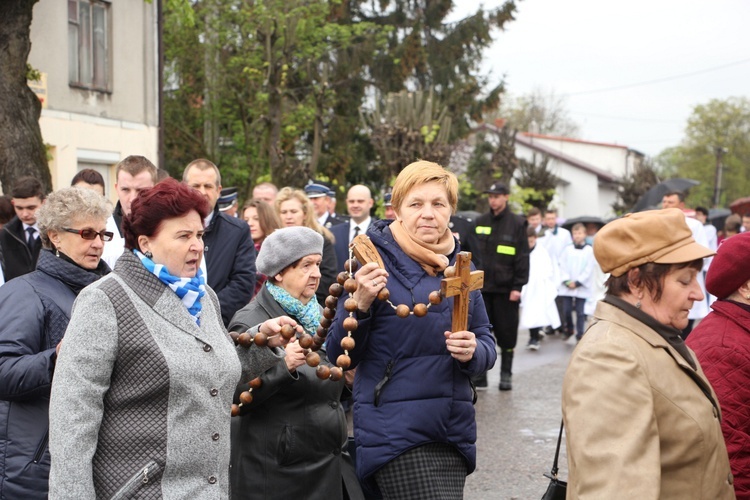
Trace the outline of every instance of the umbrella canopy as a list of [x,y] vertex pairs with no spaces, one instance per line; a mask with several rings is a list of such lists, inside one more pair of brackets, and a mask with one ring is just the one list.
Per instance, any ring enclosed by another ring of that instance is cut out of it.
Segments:
[[680,178],[674,178],[663,181],[649,189],[638,201],[633,209],[633,212],[638,212],[655,208],[659,206],[665,194],[672,192],[684,192],[691,188],[700,184],[700,182],[692,179]]
[[566,220],[561,226],[568,230],[571,230],[572,226],[578,223],[585,224],[596,224],[600,230],[606,223],[602,218],[595,216],[581,216]]
[[711,224],[715,226],[717,230],[723,230],[725,221],[727,217],[731,214],[731,210],[723,208],[710,208],[709,211],[708,220]]
[[737,213],[741,215],[746,214],[744,213],[750,212],[750,197],[745,197],[736,200],[730,204],[730,206],[732,213]]

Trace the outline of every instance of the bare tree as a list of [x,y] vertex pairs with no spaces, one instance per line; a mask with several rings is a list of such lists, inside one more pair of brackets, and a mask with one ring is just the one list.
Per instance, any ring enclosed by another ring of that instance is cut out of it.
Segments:
[[569,116],[564,97],[557,95],[552,91],[546,92],[537,88],[529,93],[516,97],[509,97],[502,102],[500,108],[491,118],[498,117],[506,120],[510,126],[518,130],[535,133],[568,137],[575,137],[578,132],[578,126]]

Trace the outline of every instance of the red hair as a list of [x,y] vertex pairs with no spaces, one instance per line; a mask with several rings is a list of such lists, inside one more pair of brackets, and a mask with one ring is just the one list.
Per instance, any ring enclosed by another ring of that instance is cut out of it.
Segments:
[[183,216],[194,210],[199,214],[202,220],[206,218],[210,211],[208,202],[200,192],[172,178],[168,178],[149,189],[143,190],[132,202],[130,216],[123,217],[122,226],[125,242],[125,248],[131,250],[138,247],[138,236],[142,235],[152,237],[158,234],[162,221]]

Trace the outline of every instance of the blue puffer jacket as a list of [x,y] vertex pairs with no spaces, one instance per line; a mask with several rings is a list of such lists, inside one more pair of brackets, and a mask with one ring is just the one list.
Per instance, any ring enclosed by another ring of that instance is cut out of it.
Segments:
[[[350,352],[353,367],[357,367],[354,385],[354,428],[357,451],[357,473],[361,480],[369,482],[376,471],[402,453],[420,445],[434,442],[454,445],[465,458],[469,472],[474,471],[476,460],[476,426],[470,377],[491,369],[496,360],[495,345],[480,291],[473,291],[470,297],[468,329],[476,334],[477,351],[469,363],[460,363],[452,358],[446,348],[444,332],[451,330],[452,298],[430,307],[425,317],[398,318],[390,305],[377,300],[372,304],[369,317],[359,317],[359,326],[353,334],[357,346]],[[440,289],[441,276],[431,277],[396,244],[388,227],[391,221],[375,221],[367,233],[377,247],[389,274],[387,287],[393,304],[427,303],[430,292]],[[327,342],[329,358],[333,363],[342,352],[340,341],[346,334],[341,325],[347,314],[342,303],[346,296],[342,296]],[[455,263],[455,253],[449,257]]]
[[36,271],[11,280],[0,288],[0,499],[34,499],[47,497],[50,458],[47,446],[48,434],[48,412],[51,383],[55,362],[55,348],[62,338],[68,324],[73,303],[79,291],[109,270],[103,260],[96,271],[89,272],[62,258],[57,258],[50,250],[41,250]]

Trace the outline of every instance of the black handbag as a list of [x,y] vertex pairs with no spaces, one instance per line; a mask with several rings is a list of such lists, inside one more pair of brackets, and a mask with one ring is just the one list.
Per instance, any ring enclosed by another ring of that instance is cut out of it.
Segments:
[[558,460],[560,449],[564,422],[561,422],[560,432],[558,438],[552,469],[549,474],[544,474],[544,476],[550,479],[550,483],[541,500],[565,500],[566,496],[567,482],[557,478],[558,468]]

